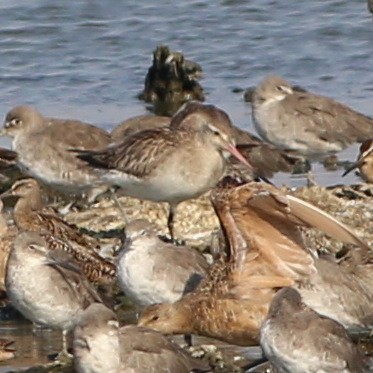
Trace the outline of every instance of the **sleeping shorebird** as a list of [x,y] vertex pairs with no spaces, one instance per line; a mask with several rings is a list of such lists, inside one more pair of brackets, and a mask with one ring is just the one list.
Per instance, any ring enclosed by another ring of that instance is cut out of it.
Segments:
[[305,304],[297,290],[290,288],[284,288],[279,291],[273,299],[266,319],[261,329],[261,345],[266,356],[279,373],[314,373],[318,372],[355,373],[366,371],[363,354],[353,342],[342,325],[331,319],[319,315]]
[[367,245],[350,229],[325,212],[300,199],[284,193],[269,184],[251,182],[240,186],[223,185],[212,193],[212,200],[229,244],[230,251],[229,262],[222,264],[218,262],[211,267],[210,274],[195,291],[186,295],[177,302],[149,306],[140,316],[139,325],[153,328],[162,332],[171,334],[178,333],[182,334],[195,333],[217,338],[234,344],[247,345],[258,343],[260,328],[267,314],[270,303],[278,288],[292,286],[299,290],[307,304],[321,313],[342,323],[346,326],[365,326],[373,313],[372,288],[363,284],[364,279],[348,269],[334,262],[316,258],[308,252],[297,226],[315,227],[344,242],[352,243],[368,250]]
[[206,364],[191,357],[178,346],[156,331],[131,325],[120,328],[115,314],[103,305],[97,303],[89,306],[85,311],[81,312],[74,330],[74,339],[73,344],[75,367],[78,373],[146,373],[150,372],[159,373],[168,372],[173,373],[206,372],[210,371]]
[[192,102],[187,104],[173,117],[169,127],[165,127],[138,132],[131,136],[125,138],[122,142],[108,147],[100,151],[77,151],[78,157],[101,171],[101,179],[108,184],[121,187],[124,194],[132,197],[159,202],[167,202],[170,207],[168,219],[168,227],[172,237],[174,236],[173,227],[174,215],[176,207],[180,202],[200,196],[216,185],[219,180],[223,175],[226,167],[226,160],[231,154],[251,169],[251,166],[235,147],[235,141],[231,122],[227,114],[214,106]]
[[19,230],[36,231],[42,233],[52,248],[58,247],[68,252],[72,255],[79,264],[87,277],[90,281],[104,283],[115,281],[116,272],[115,265],[99,256],[96,251],[99,247],[99,242],[95,239],[89,236],[82,234],[77,227],[69,224],[61,218],[51,209],[46,208],[42,200],[42,195],[40,187],[37,181],[33,179],[21,179],[13,184],[11,188],[0,196],[2,198],[9,196],[14,196],[18,198],[13,213],[15,223]]
[[373,140],[371,139],[365,141],[360,147],[360,153],[356,162],[352,164],[349,168],[348,167],[342,176],[346,175],[356,168],[359,168],[360,173],[362,177],[365,181],[369,183],[373,183]]
[[32,322],[45,325],[49,327],[63,330],[63,347],[62,354],[68,355],[66,341],[67,332],[74,326],[76,316],[90,304],[101,301],[97,293],[90,285],[87,279],[81,273],[80,269],[70,256],[64,252],[51,248],[47,242],[39,233],[25,231],[17,235],[7,263],[6,282],[7,294],[13,306]]
[[361,142],[373,137],[373,119],[358,112],[330,98],[307,92],[295,91],[287,81],[277,76],[267,76],[255,89],[252,101],[252,114],[255,127],[261,137],[281,149],[290,149],[310,157],[318,157],[339,152],[355,142]]
[[155,225],[145,220],[136,220],[126,225],[125,233],[126,239],[117,259],[117,276],[119,285],[125,294],[137,305],[146,306],[156,303],[169,302],[175,302],[187,293],[193,291],[207,272],[208,264],[203,255],[196,250],[189,247],[184,247],[164,242],[158,237]]
[[83,162],[76,158],[68,149],[75,148],[86,150],[92,150],[101,148],[110,144],[111,138],[107,132],[95,126],[75,120],[58,119],[45,117],[34,108],[30,106],[22,105],[14,108],[7,113],[3,129],[1,135],[13,137],[12,146],[18,155],[17,164],[24,174],[35,178],[41,183],[66,194],[86,195],[89,202],[94,201],[96,196],[106,191],[108,187],[104,185],[94,171]]

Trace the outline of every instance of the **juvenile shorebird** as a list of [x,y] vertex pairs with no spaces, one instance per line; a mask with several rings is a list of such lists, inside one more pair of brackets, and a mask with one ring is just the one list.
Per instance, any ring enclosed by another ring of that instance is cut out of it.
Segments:
[[69,120],[50,118],[45,117],[33,107],[23,105],[16,107],[9,111],[6,117],[2,134],[13,138],[12,147],[18,154],[18,167],[27,175],[33,177],[45,185],[64,193],[81,195],[86,194],[88,201],[93,201],[97,195],[107,190],[107,186],[103,185],[96,173],[83,162],[76,158],[68,149],[75,148],[86,150],[100,149],[110,144],[111,140],[110,135],[105,131],[92,125],[75,120]]
[[[18,197],[13,213],[15,223],[20,231],[26,230],[46,233],[45,238],[51,246],[51,248],[58,247],[68,252],[75,258],[90,281],[103,283],[115,281],[116,272],[115,265],[99,256],[95,250],[99,248],[99,241],[81,233],[77,227],[69,224],[61,218],[51,209],[46,208],[42,200],[42,195],[40,187],[37,181],[33,179],[23,179],[14,183],[11,188],[0,196],[2,198],[9,196],[13,196]],[[66,245],[61,243],[66,241]]]
[[254,90],[252,105],[252,114],[255,127],[261,137],[267,141],[282,149],[289,149],[297,151],[301,154],[311,157],[317,157],[338,152],[356,142],[361,142],[373,137],[373,119],[358,112],[330,98],[307,92],[295,91],[287,81],[277,76],[268,76]]
[[220,220],[229,245],[230,257],[228,264],[215,264],[211,267],[210,274],[195,291],[186,295],[177,302],[149,306],[140,316],[139,325],[153,328],[164,333],[181,334],[195,333],[217,338],[235,344],[248,345],[257,343],[260,328],[266,316],[271,301],[278,288],[286,286],[295,286],[303,295],[306,303],[321,313],[342,323],[346,326],[365,326],[373,313],[373,291],[362,284],[362,279],[352,272],[333,262],[316,258],[308,252],[297,226],[307,226],[316,227],[337,239],[369,249],[349,228],[321,210],[295,197],[286,194],[267,184],[254,182],[239,186],[224,185],[214,191],[212,198],[214,206]]
[[5,280],[6,266],[10,251],[15,238],[17,234],[17,229],[13,227],[13,228],[9,227],[5,216],[3,210],[3,203],[0,199],[0,291],[5,291]]
[[302,298],[297,290],[290,288],[284,288],[277,293],[273,299],[266,320],[261,329],[261,345],[266,356],[279,373],[308,373],[325,372],[356,373],[365,371],[364,356],[348,335],[342,325],[331,319],[322,317],[302,302]]
[[224,173],[227,159],[231,154],[251,169],[251,166],[235,147],[235,141],[231,123],[227,114],[214,106],[191,102],[183,107],[172,119],[170,126],[137,133],[124,139],[121,143],[110,146],[100,151],[78,151],[78,157],[102,171],[101,179],[106,183],[121,187],[126,195],[137,198],[159,202],[167,202],[170,206],[168,221],[168,228],[173,237],[173,218],[176,207],[180,202],[197,197],[214,187]]
[[356,162],[349,167],[343,174],[344,177],[346,175],[356,168],[359,168],[362,177],[365,181],[369,183],[373,183],[373,139],[364,141],[360,147],[360,153]]
[[117,264],[117,276],[119,285],[126,295],[136,304],[142,306],[147,306],[155,303],[174,302],[178,300],[187,293],[194,290],[207,272],[208,264],[203,255],[189,247],[181,247],[162,241],[157,234],[156,227],[151,223],[145,220],[135,220],[127,225],[125,230],[126,238],[123,247],[119,253]]
[[119,329],[117,318],[113,312],[101,304],[91,304],[80,316],[74,330],[74,340],[73,344],[75,365],[78,373],[100,373],[104,372],[111,373],[146,373],[150,372],[157,373],[167,372],[172,373],[185,373],[201,371],[205,372],[209,371],[206,364],[193,358],[161,334],[152,330],[131,325],[125,326]]
[[13,306],[32,322],[63,330],[63,353],[67,355],[66,334],[74,325],[76,316],[90,304],[101,300],[74,262],[67,259],[66,253],[51,249],[48,244],[39,233],[26,231],[19,234],[15,241],[7,263],[6,282],[7,294]]
[[[272,177],[275,172],[292,172],[295,164],[300,161],[300,157],[288,151],[280,150],[270,144],[264,142],[257,137],[248,132],[241,129],[233,125],[234,138],[238,149],[250,163],[253,167],[257,176],[264,177]],[[122,141],[125,136],[129,136],[140,131],[169,126],[171,122],[171,118],[162,116],[152,115],[141,115],[126,120],[113,129],[111,133],[113,142]],[[250,181],[254,176],[252,170],[248,170],[246,166],[233,157],[231,157],[227,160],[226,173],[228,175],[238,174],[245,177]]]

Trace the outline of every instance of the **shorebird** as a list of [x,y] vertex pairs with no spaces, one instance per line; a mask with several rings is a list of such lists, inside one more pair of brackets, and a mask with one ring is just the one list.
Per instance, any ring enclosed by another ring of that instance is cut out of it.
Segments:
[[[273,176],[275,172],[292,172],[296,163],[302,159],[298,155],[289,151],[280,150],[270,144],[264,142],[252,134],[233,125],[233,129],[236,146],[253,167],[255,171],[256,175],[234,157],[230,157],[227,161],[227,165],[225,174],[231,176],[236,174],[248,180],[252,180],[256,176],[268,178]],[[157,115],[141,115],[126,120],[113,129],[111,133],[113,142],[122,141],[125,137],[144,130],[170,126],[171,118]]]
[[169,372],[174,373],[185,373],[202,371],[206,372],[210,371],[204,363],[193,358],[161,334],[152,330],[131,325],[120,328],[115,314],[103,305],[97,303],[91,305],[84,311],[80,315],[74,330],[74,340],[73,344],[75,365],[78,373],[100,373],[104,372],[111,373],[146,373],[150,372],[157,373]]
[[208,264],[203,255],[190,247],[183,247],[162,241],[158,236],[155,225],[145,220],[136,220],[127,224],[125,231],[126,240],[118,255],[117,264],[117,275],[119,286],[128,297],[136,304],[142,306],[147,306],[155,303],[174,302],[178,300],[187,293],[194,290],[207,272]]
[[362,177],[365,181],[369,183],[373,183],[373,139],[364,141],[360,147],[360,153],[356,162],[349,167],[343,174],[342,176],[346,175],[356,168],[359,168]]
[[110,144],[111,140],[110,135],[105,131],[92,125],[75,120],[58,119],[45,117],[33,107],[22,105],[14,108],[7,113],[3,129],[1,135],[13,137],[12,146],[18,155],[18,166],[24,174],[35,178],[40,182],[50,187],[66,194],[86,195],[89,202],[93,201],[98,194],[102,193],[108,189],[100,180],[94,171],[83,162],[76,158],[68,149],[75,148],[86,150],[92,150],[101,148]]
[[126,195],[137,198],[159,202],[166,202],[171,206],[168,218],[168,228],[173,238],[173,219],[176,207],[180,202],[200,196],[214,186],[224,174],[227,159],[231,154],[251,169],[251,166],[235,147],[235,142],[231,122],[227,114],[214,106],[192,102],[185,105],[172,119],[170,126],[140,132],[126,138],[120,143],[108,147],[99,151],[77,151],[78,157],[101,171],[101,179],[108,184],[121,187]]
[[62,354],[67,354],[66,334],[73,327],[76,316],[90,304],[101,301],[97,294],[71,257],[67,254],[58,250],[52,250],[40,233],[24,231],[18,235],[15,241],[7,263],[6,282],[7,294],[13,306],[32,322],[45,325],[49,327],[63,330],[63,347]]
[[267,314],[270,303],[278,288],[289,286],[296,287],[301,293],[306,303],[319,312],[342,323],[346,326],[366,326],[373,312],[373,290],[364,284],[361,277],[334,262],[315,258],[306,248],[300,231],[296,226],[309,226],[318,228],[341,241],[358,245],[369,251],[368,246],[350,229],[325,212],[302,200],[282,192],[274,187],[264,183],[253,182],[240,186],[225,184],[213,191],[212,200],[229,244],[229,262],[222,264],[218,262],[211,267],[210,274],[195,291],[186,295],[180,300],[174,303],[167,303],[150,306],[140,315],[139,325],[153,328],[166,334],[200,334],[221,339],[233,344],[248,345],[257,343],[261,326]]
[[11,359],[15,357],[15,348],[14,350],[11,346],[14,342],[7,339],[1,338],[0,339],[0,360],[1,362],[4,361]]
[[259,134],[265,141],[269,142],[282,149],[291,149],[309,157],[318,157],[338,152],[356,142],[361,142],[373,137],[373,119],[358,112],[330,98],[307,92],[295,91],[287,81],[277,76],[267,76],[255,89],[252,102],[252,114],[255,127]]
[[266,319],[261,329],[261,345],[266,356],[279,373],[308,373],[325,372],[356,373],[366,371],[363,354],[353,342],[342,325],[331,319],[321,316],[302,302],[302,298],[297,290],[290,288],[284,288],[277,293],[273,299]]
[[116,269],[114,264],[99,256],[96,252],[100,245],[99,241],[87,235],[83,235],[77,227],[69,224],[61,218],[51,209],[44,206],[41,190],[37,181],[33,179],[21,179],[13,184],[11,188],[0,196],[2,198],[9,196],[14,196],[18,198],[13,213],[15,223],[19,230],[36,231],[42,233],[52,248],[58,247],[66,251],[74,257],[81,267],[87,277],[90,281],[103,283],[114,282],[116,274]]
[[0,199],[0,291],[5,291],[5,280],[6,266],[10,251],[15,238],[17,234],[17,230],[9,227],[5,216],[3,212],[3,203]]

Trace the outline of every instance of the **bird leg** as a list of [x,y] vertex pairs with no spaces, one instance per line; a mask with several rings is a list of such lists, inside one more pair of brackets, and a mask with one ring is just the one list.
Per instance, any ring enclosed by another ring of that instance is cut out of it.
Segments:
[[172,241],[174,238],[174,218],[176,207],[178,205],[170,204],[169,207],[169,213],[167,223],[168,228]]
[[116,193],[114,192],[116,191],[111,188],[110,190],[112,199],[113,200],[121,215],[126,225],[128,222],[125,212],[122,205],[118,199]]

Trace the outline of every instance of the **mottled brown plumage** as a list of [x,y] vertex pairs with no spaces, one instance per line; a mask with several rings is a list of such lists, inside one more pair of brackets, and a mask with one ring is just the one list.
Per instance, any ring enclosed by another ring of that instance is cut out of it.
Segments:
[[252,170],[251,166],[235,147],[233,127],[227,114],[214,106],[193,102],[187,104],[176,113],[171,122],[169,127],[156,128],[136,133],[129,137],[124,138],[121,143],[114,144],[100,151],[77,151],[79,158],[85,160],[93,166],[100,169],[103,181],[112,185],[121,187],[126,195],[137,198],[169,203],[170,209],[168,224],[171,235],[173,235],[173,220],[174,210],[180,202],[197,197],[215,186],[224,173],[227,159],[230,153]]
[[5,291],[5,280],[6,266],[10,251],[15,238],[17,234],[17,230],[14,226],[12,227],[9,226],[3,210],[3,203],[0,199],[0,291]]
[[[286,194],[267,184],[252,182],[241,186],[226,184],[214,191],[212,199],[228,242],[230,250],[227,267],[223,266],[219,263],[212,266],[213,277],[205,279],[196,291],[187,295],[176,303],[155,305],[146,309],[139,319],[139,324],[167,333],[195,333],[215,337],[236,344],[252,344],[257,342],[260,327],[266,315],[271,300],[278,288],[285,286],[294,286],[300,291],[309,305],[346,325],[365,325],[372,311],[372,291],[361,284],[360,279],[334,262],[318,259],[308,252],[297,226],[307,226],[316,227],[328,234],[345,242],[352,243],[364,248],[369,248],[356,234],[328,214],[301,200]],[[340,300],[336,307],[335,298]]]
[[13,212],[15,223],[20,231],[36,231],[43,235],[48,244],[50,249],[60,248],[72,255],[77,260],[87,277],[92,281],[102,282],[113,281],[116,275],[115,265],[107,261],[98,255],[94,250],[99,248],[99,242],[91,237],[81,234],[77,227],[69,224],[57,215],[50,209],[44,207],[40,188],[36,180],[30,179],[24,179],[14,183],[9,191],[4,193],[2,197],[9,195],[19,197]]

